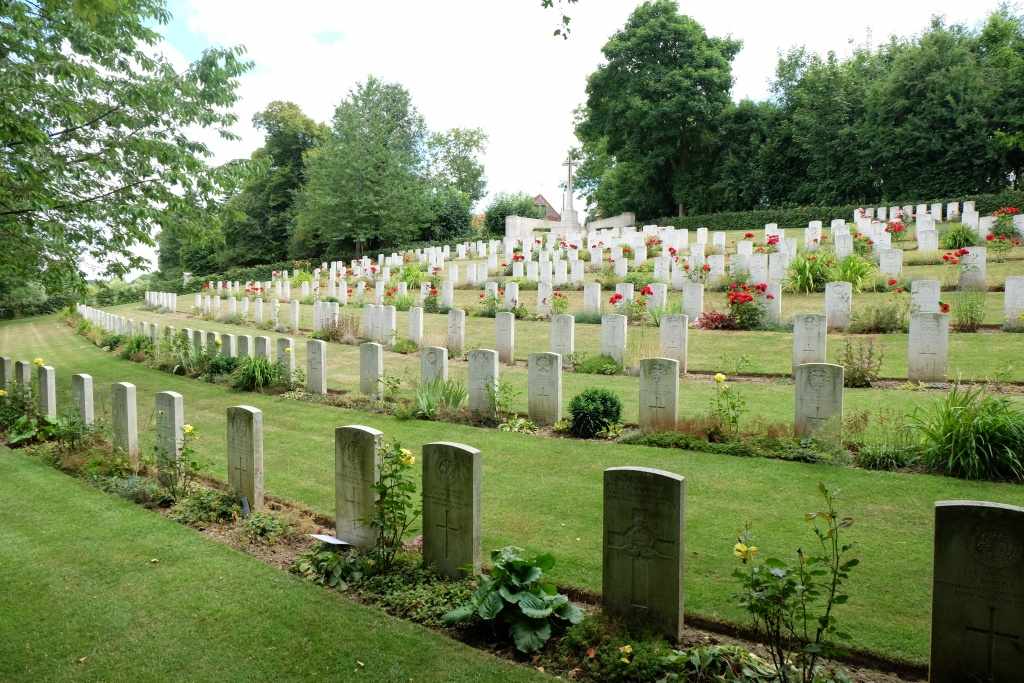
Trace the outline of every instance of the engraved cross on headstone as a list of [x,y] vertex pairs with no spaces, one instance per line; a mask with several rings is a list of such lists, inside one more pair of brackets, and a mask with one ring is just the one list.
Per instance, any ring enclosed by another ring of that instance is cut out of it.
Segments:
[[435,526],[443,531],[443,542],[442,546],[445,560],[449,558],[449,531],[460,531],[460,528],[452,526],[449,522],[449,509],[444,509],[444,520],[443,524],[436,524]]
[[1000,632],[995,627],[995,616],[996,608],[990,605],[988,624],[987,628],[967,626],[965,631],[981,634],[987,637],[987,679],[991,680],[993,669],[993,665],[995,650],[996,638],[1004,638],[1013,641],[1019,641],[1021,636],[1013,634]]

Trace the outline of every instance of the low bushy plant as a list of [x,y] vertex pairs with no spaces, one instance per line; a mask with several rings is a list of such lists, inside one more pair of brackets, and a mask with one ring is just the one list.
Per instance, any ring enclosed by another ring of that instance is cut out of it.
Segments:
[[833,267],[830,281],[847,282],[851,283],[854,292],[861,292],[873,282],[876,276],[876,268],[873,262],[857,254],[852,254],[837,261]]
[[920,452],[925,466],[930,470],[965,479],[978,479],[1020,481],[1024,480],[1024,412],[1005,397],[988,394],[983,387],[973,388],[956,385],[942,398],[925,407],[919,408],[910,418],[920,441]]
[[278,517],[270,513],[262,511],[254,511],[245,518],[241,525],[241,529],[246,538],[251,542],[258,543],[272,544],[287,534],[289,530],[287,523]]
[[413,340],[407,338],[397,339],[391,350],[396,353],[405,354],[415,353],[419,347]]
[[289,388],[291,381],[286,367],[283,363],[273,362],[266,358],[248,356],[240,360],[231,377],[231,386],[237,390],[246,391],[258,391],[273,388]]
[[569,431],[572,435],[582,438],[593,438],[606,433],[615,425],[623,421],[623,400],[612,392],[605,389],[588,389],[575,395],[569,403],[569,414],[571,418],[569,425]]
[[786,292],[805,293],[824,292],[826,284],[833,279],[835,261],[830,254],[821,254],[814,252],[800,252],[791,259],[787,268],[785,283]]
[[622,374],[624,367],[620,362],[609,356],[605,355],[600,355],[592,356],[580,353],[575,353],[572,358],[572,366],[574,371],[578,373],[585,374],[615,375]]
[[850,321],[849,332],[859,334],[881,334],[902,331],[906,330],[909,311],[909,301],[903,296],[899,294],[893,294],[883,301],[854,309]]
[[969,226],[960,223],[956,223],[948,226],[942,233],[940,237],[940,245],[942,249],[959,249],[976,246],[979,240],[976,232]]
[[490,573],[479,577],[479,586],[469,601],[445,615],[444,623],[453,624],[479,619],[505,627],[519,652],[530,653],[540,650],[551,637],[556,627],[581,623],[584,614],[566,595],[558,593],[554,585],[544,580],[544,573],[551,570],[556,562],[551,554],[540,554],[529,559],[520,548],[511,546],[492,551],[491,560],[493,567]]
[[953,319],[952,326],[957,332],[976,332],[983,322],[985,310],[985,294],[981,292],[960,292],[953,297],[951,305]]
[[435,419],[441,411],[452,413],[458,410],[468,397],[468,392],[464,384],[458,380],[437,378],[435,380],[419,384],[416,388],[415,399],[415,416],[422,419]]
[[837,355],[837,364],[844,366],[844,386],[850,388],[868,388],[878,379],[884,354],[881,346],[876,346],[873,339],[858,341],[846,339],[843,346]]
[[621,421],[622,411],[622,403],[618,396],[609,390],[597,388],[588,389],[573,397],[569,406],[569,412],[571,417],[569,431],[575,436],[581,438],[594,438],[606,432]]
[[236,497],[231,494],[217,490],[198,487],[177,503],[170,513],[170,517],[180,523],[192,526],[201,527],[214,523],[230,522],[236,519],[241,512],[241,508]]

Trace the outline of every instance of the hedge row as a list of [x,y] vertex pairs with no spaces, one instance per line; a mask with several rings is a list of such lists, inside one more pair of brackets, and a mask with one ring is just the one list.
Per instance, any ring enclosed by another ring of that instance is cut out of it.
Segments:
[[949,203],[974,199],[979,214],[984,215],[1004,206],[1013,206],[1024,210],[1024,191],[1007,190],[999,193],[950,197],[925,201],[891,201],[868,205],[808,206],[730,212],[678,217],[666,217],[652,221],[641,221],[642,224],[655,223],[659,225],[693,229],[704,227],[716,230],[761,228],[768,223],[777,223],[780,228],[805,228],[810,221],[821,220],[827,226],[832,219],[852,220],[853,212],[864,206],[889,206],[925,203],[929,204],[941,202],[944,208]]

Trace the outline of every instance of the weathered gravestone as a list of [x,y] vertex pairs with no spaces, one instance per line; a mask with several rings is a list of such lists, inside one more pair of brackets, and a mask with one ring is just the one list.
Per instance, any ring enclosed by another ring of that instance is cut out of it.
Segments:
[[844,366],[825,363],[808,363],[797,366],[795,374],[795,412],[794,431],[799,436],[807,435],[817,430],[834,418],[842,420],[843,404]]
[[15,383],[25,391],[30,391],[32,384],[32,371],[33,365],[26,361],[15,361]]
[[825,303],[827,326],[827,330],[846,330],[849,326],[851,320],[853,291],[851,283],[835,281],[826,283],[825,290]]
[[679,475],[655,469],[638,467],[620,467],[604,470],[603,559],[602,596],[605,610],[627,621],[656,630],[676,642],[682,635],[684,600],[684,543],[685,479]]
[[538,425],[553,425],[561,419],[562,390],[562,357],[556,353],[532,353],[528,359],[528,410],[529,418]]
[[967,247],[967,254],[960,257],[959,284],[959,289],[967,291],[985,291],[987,287],[987,249],[983,247]]
[[113,383],[111,390],[111,409],[113,444],[115,449],[120,450],[128,456],[130,463],[134,466],[138,464],[139,452],[136,394],[136,385],[127,382]]
[[908,343],[908,378],[912,381],[945,381],[949,340],[949,316],[941,313],[916,313],[910,315],[910,325]]
[[38,390],[37,401],[38,409],[41,415],[53,419],[57,418],[56,395],[56,379],[55,370],[52,366],[38,366],[37,373]]
[[794,316],[793,331],[793,354],[792,365],[794,373],[798,366],[807,363],[826,363],[826,345],[827,341],[826,316],[818,314],[799,314]]
[[443,381],[448,379],[448,357],[446,348],[430,346],[422,348],[420,353],[421,377],[421,383],[425,384],[436,381]]
[[703,310],[704,284],[698,283],[688,281],[684,283],[683,294],[683,313],[692,321],[698,321]]
[[270,358],[270,339],[266,336],[256,336],[254,339],[254,357],[269,360]]
[[464,310],[451,308],[448,313],[447,324],[447,346],[452,357],[461,357],[465,346],[465,326],[466,314]]
[[227,408],[227,434],[228,480],[231,491],[240,498],[245,498],[251,510],[260,510],[264,504],[263,471],[263,414],[259,409],[249,406],[241,405]]
[[92,425],[95,420],[94,400],[93,391],[93,378],[89,374],[72,374],[71,382],[73,402],[82,420],[85,425]]
[[424,445],[422,453],[423,518],[423,555],[425,563],[435,568],[441,575],[456,578],[463,576],[466,569],[475,574],[479,573],[481,561],[480,547],[481,535],[481,482],[482,466],[480,450],[458,443],[438,442]]
[[360,393],[379,399],[382,397],[383,365],[383,347],[379,344],[372,342],[366,342],[360,345]]
[[294,350],[295,346],[292,338],[281,337],[276,340],[276,361],[282,365],[287,373],[288,378],[292,377],[295,371],[295,355]]
[[1021,568],[1024,557],[1024,508],[990,502],[970,501],[941,501],[936,503],[930,664],[929,679],[931,683],[996,682],[1020,681],[1024,667],[1024,573]]
[[515,318],[513,313],[509,312],[498,312],[495,316],[495,327],[497,351],[501,362],[508,365],[514,365],[515,335]]
[[563,363],[568,361],[575,351],[575,319],[573,315],[569,314],[559,314],[552,317],[550,329],[550,351],[559,355],[563,358]]
[[625,315],[617,314],[604,314],[601,319],[600,354],[614,358],[619,364],[624,363],[627,338],[627,331],[628,319]]
[[489,416],[493,413],[492,396],[498,385],[499,372],[498,367],[499,360],[497,352],[489,349],[479,349],[468,352],[468,395],[467,402],[469,410],[476,416]]
[[309,393],[323,395],[327,393],[326,379],[327,359],[327,343],[321,340],[308,340],[306,353],[307,359],[307,368],[306,389]]
[[653,431],[672,430],[677,424],[679,380],[679,361],[668,358],[649,358],[640,360],[639,407],[639,425],[642,430]]
[[941,286],[939,280],[914,280],[911,284],[911,313],[939,313],[939,307]]
[[0,357],[0,388],[10,391],[15,383],[14,367],[14,360],[8,357]]
[[254,339],[252,335],[238,335],[238,357],[240,358],[254,357]]
[[678,361],[680,374],[686,374],[687,370],[688,338],[688,330],[689,318],[685,315],[666,315],[661,318],[659,329],[660,349],[661,356]]
[[379,477],[383,434],[376,429],[359,425],[352,425],[337,428],[335,432],[335,487],[336,509],[336,534],[338,538],[362,547],[374,547],[378,532],[370,523],[374,510],[376,498],[375,486]]
[[408,322],[408,336],[410,340],[417,345],[422,344],[423,332],[423,307],[413,307],[409,309]]
[[174,481],[177,464],[184,441],[183,432],[184,417],[183,412],[183,398],[181,394],[171,391],[163,391],[155,394],[155,408],[156,438],[155,442],[156,462],[160,480],[165,486]]
[[1012,276],[1006,278],[1004,296],[1004,328],[1012,330],[1019,330],[1024,328],[1024,276]]

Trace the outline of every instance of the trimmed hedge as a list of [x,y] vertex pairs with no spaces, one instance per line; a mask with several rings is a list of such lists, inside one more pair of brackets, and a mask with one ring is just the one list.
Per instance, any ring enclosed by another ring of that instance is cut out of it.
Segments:
[[[942,201],[943,206],[954,201],[961,202],[973,199],[980,214],[984,215],[1004,206],[1013,206],[1024,210],[1024,191],[1008,190],[1000,193],[971,195],[921,201],[888,201],[871,204],[828,206],[808,206],[740,211],[678,217],[665,217],[653,221],[659,225],[693,229],[704,227],[715,230],[738,229],[759,229],[768,223],[777,223],[780,228],[804,228],[811,221],[820,220],[827,226],[832,219],[851,220],[854,211],[860,208],[926,203],[930,204]],[[651,221],[638,221],[640,225]]]

